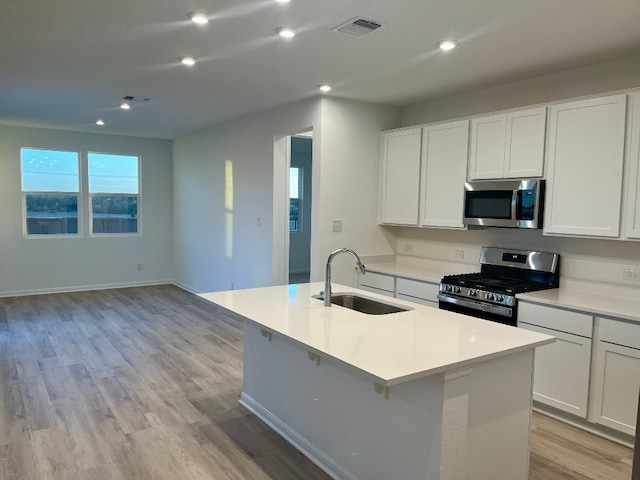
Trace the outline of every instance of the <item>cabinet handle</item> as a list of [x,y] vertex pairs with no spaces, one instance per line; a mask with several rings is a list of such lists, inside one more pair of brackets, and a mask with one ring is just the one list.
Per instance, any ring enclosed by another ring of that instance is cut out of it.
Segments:
[[376,393],[381,395],[385,398],[383,399],[388,399],[389,397],[389,393],[390,387],[380,384],[381,383],[374,382],[374,389]]
[[309,351],[308,352],[308,359],[316,363],[316,365],[320,365],[320,361],[321,357],[313,352]]

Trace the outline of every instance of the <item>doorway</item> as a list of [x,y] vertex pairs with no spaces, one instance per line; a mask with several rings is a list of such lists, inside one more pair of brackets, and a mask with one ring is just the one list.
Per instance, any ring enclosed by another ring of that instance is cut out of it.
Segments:
[[289,193],[288,205],[289,221],[288,283],[308,283],[310,278],[311,220],[312,196],[312,171],[313,160],[312,156],[313,138],[312,130],[291,137],[289,144],[290,150],[289,154],[290,162],[288,175]]

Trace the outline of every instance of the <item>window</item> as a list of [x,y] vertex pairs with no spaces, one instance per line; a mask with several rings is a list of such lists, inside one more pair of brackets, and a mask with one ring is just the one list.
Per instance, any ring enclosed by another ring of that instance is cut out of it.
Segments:
[[134,234],[139,232],[138,217],[139,193],[139,158],[135,156],[130,156],[95,153],[88,153],[88,162],[89,189],[91,220],[91,233],[96,234]]
[[75,152],[68,152],[21,148],[22,189],[25,217],[25,234],[30,235],[78,235],[78,198],[80,190],[79,173],[79,155]]
[[297,167],[291,167],[290,170],[290,232],[297,232],[301,231],[300,211],[302,195],[301,187],[302,173],[302,169]]

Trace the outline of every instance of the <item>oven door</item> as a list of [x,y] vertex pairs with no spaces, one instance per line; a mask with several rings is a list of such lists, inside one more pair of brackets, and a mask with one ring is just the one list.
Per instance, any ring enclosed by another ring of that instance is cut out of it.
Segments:
[[512,326],[517,326],[517,306],[509,307],[471,300],[443,293],[438,294],[439,308],[445,310],[463,314]]

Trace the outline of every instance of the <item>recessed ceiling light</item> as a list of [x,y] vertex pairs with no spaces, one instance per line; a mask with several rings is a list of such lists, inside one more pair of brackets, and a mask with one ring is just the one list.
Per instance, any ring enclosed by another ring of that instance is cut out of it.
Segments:
[[99,119],[96,121],[96,125],[103,126],[105,125],[105,122],[101,119]]
[[291,1],[289,0],[274,0],[278,3],[288,3]]
[[121,109],[125,110],[129,110],[131,107],[129,103],[125,102],[123,102],[120,106]]
[[444,51],[448,51],[453,49],[457,46],[457,42],[456,42],[452,40],[443,40],[445,41],[441,41],[438,45],[440,49]]
[[197,24],[202,25],[207,24],[209,21],[209,16],[204,13],[194,12],[192,12],[188,14],[188,18],[193,22]]
[[327,84],[322,84],[318,86],[319,90],[324,93],[331,91],[332,87],[331,85]]
[[277,34],[284,38],[291,38],[295,36],[296,32],[293,28],[289,27],[279,27],[275,30]]
[[194,58],[190,56],[182,56],[184,57],[180,57],[179,59],[181,63],[187,66],[191,66],[195,65],[196,62]]

